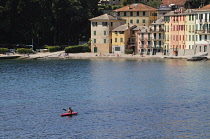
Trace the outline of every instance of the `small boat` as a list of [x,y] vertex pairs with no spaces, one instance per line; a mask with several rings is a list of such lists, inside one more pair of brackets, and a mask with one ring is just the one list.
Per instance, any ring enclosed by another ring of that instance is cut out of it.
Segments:
[[206,57],[202,57],[204,56],[200,57],[202,56],[198,57],[192,57],[187,59],[187,61],[195,61],[208,60],[208,58]]
[[79,113],[77,112],[74,112],[70,113],[66,113],[60,115],[62,116],[66,116],[77,115]]

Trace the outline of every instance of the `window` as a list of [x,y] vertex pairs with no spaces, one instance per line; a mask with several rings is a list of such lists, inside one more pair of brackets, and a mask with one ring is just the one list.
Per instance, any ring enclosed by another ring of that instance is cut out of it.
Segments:
[[94,43],[96,43],[96,39],[94,39]]
[[115,51],[120,51],[120,47],[115,47]]
[[143,16],[147,15],[146,14],[145,10],[144,12],[143,10]]
[[199,39],[201,42],[202,39],[202,35],[199,35]]
[[200,48],[199,52],[200,51],[201,53],[201,49],[202,49],[200,45],[199,49]]
[[107,22],[102,22],[102,26],[107,26],[108,25]]
[[124,34],[124,31],[121,31],[118,33],[123,34]]
[[139,16],[139,12],[137,12],[137,16]]
[[207,47],[208,46],[204,45],[204,52],[207,52]]
[[117,16],[120,16],[120,12],[119,13],[118,11]]
[[92,22],[92,26],[97,26],[97,22]]
[[120,38],[120,42],[123,42],[123,38]]
[[139,19],[138,20],[137,18],[136,23],[139,23]]
[[113,22],[111,22],[111,26],[113,26]]
[[115,42],[117,42],[117,38],[115,38]]
[[189,41],[191,41],[191,35],[189,35]]
[[143,18],[142,23],[145,23],[145,19],[144,20]]
[[126,12],[124,12],[124,16],[126,16]]
[[104,43],[106,43],[106,39],[104,39]]
[[94,37],[96,35],[96,31],[94,31]]
[[106,35],[106,31],[104,31],[104,35]]
[[130,16],[133,16],[133,12],[130,12]]
[[130,21],[131,25],[133,22],[132,18]]
[[207,35],[203,36],[205,37],[205,40],[207,40]]

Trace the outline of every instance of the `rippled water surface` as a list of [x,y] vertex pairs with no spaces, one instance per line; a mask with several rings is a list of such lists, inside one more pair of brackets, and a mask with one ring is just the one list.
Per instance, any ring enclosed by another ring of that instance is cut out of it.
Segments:
[[[111,138],[115,139],[126,138],[210,138],[210,62],[189,62],[185,60],[168,60],[164,59],[152,60],[143,59],[134,61],[114,60],[39,60],[35,61],[25,60],[0,60],[0,138],[83,138],[92,139]],[[78,115],[71,117],[60,117],[61,114],[66,112],[61,109],[67,109],[70,105],[74,111],[79,111]]]

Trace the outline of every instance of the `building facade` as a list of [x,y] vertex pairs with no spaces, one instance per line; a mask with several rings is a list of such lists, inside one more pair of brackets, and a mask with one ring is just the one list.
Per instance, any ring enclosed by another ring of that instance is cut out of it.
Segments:
[[124,20],[115,17],[107,14],[106,14],[93,18],[89,19],[91,22],[91,52],[98,53],[111,53],[112,51],[112,31],[115,28],[123,24],[124,24]]
[[196,10],[197,15],[196,16],[196,20],[195,24],[196,28],[195,32],[196,36],[195,41],[195,54],[200,55],[210,55],[210,5],[208,5]]
[[136,3],[136,4],[127,5],[127,6],[114,10],[115,15],[122,18],[122,19],[126,19],[125,24],[133,24],[139,26],[148,26],[152,23],[157,20],[157,9],[151,7],[140,3]]
[[125,24],[123,25],[122,25],[118,27],[113,30],[112,31],[112,52],[115,54],[125,54],[125,50],[129,48],[129,44],[131,35],[131,30],[137,26],[133,25]]

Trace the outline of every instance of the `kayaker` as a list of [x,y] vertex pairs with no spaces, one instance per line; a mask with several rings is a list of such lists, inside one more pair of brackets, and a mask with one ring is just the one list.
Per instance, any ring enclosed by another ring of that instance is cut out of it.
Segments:
[[72,113],[73,111],[70,106],[67,111],[69,112],[67,113]]

